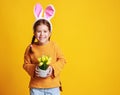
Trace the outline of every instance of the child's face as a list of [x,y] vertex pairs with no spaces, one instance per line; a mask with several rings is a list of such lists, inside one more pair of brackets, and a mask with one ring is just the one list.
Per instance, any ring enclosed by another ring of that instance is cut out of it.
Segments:
[[36,27],[36,32],[35,30],[34,34],[36,38],[40,44],[46,44],[49,40],[49,36],[50,38],[51,33],[48,28],[49,27],[43,24],[41,25],[40,25]]

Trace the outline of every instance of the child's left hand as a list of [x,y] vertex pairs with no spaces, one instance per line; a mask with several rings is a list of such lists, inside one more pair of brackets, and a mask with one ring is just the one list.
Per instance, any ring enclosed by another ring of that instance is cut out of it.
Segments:
[[53,69],[50,65],[47,69],[49,69],[49,71],[47,75],[47,77],[51,76],[52,74]]

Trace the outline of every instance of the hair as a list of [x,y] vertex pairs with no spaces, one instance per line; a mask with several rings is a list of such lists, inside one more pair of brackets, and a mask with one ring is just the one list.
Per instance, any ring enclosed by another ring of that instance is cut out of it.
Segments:
[[[42,25],[43,24],[47,26],[49,31],[51,32],[51,26],[50,22],[44,19],[40,19],[36,21],[33,26],[33,31],[36,32],[37,26]],[[33,35],[31,43],[31,45],[34,43],[35,39],[35,35]],[[32,48],[30,45],[30,53],[33,53]],[[50,36],[49,39],[47,40],[50,40]]]

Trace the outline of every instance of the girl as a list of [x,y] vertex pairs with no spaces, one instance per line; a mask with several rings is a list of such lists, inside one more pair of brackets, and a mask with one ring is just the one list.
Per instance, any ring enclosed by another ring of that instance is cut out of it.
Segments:
[[[64,64],[66,63],[63,55],[60,49],[54,42],[50,41],[50,38],[52,30],[52,25],[50,21],[50,18],[52,18],[54,14],[55,11],[53,6],[51,5],[48,6],[45,11],[44,16],[45,17],[41,17],[42,8],[40,4],[37,4],[35,7],[34,12],[35,16],[37,19],[38,20],[34,23],[33,28],[34,31],[32,41],[30,45],[28,45],[25,51],[24,58],[24,62],[23,67],[30,76],[31,77],[29,85],[30,91],[30,95],[60,95],[61,86],[60,79],[60,73],[63,68]],[[50,63],[48,68],[46,69],[50,72],[48,72],[46,77],[41,77],[40,72],[40,70],[38,66],[39,62],[38,62],[37,58],[42,56],[43,55],[48,55],[52,58],[51,63]],[[38,41],[35,41],[36,40]]]

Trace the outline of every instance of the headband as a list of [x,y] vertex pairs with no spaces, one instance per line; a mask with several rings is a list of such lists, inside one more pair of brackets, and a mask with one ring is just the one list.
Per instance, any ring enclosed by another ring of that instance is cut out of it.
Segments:
[[34,15],[36,19],[36,21],[34,22],[36,22],[41,19],[44,19],[48,21],[49,22],[51,27],[51,32],[52,30],[52,22],[51,24],[50,19],[54,16],[55,12],[55,10],[53,6],[52,4],[51,6],[51,4],[47,6],[44,12],[44,16],[42,16],[43,10],[42,6],[38,3],[34,6]]

